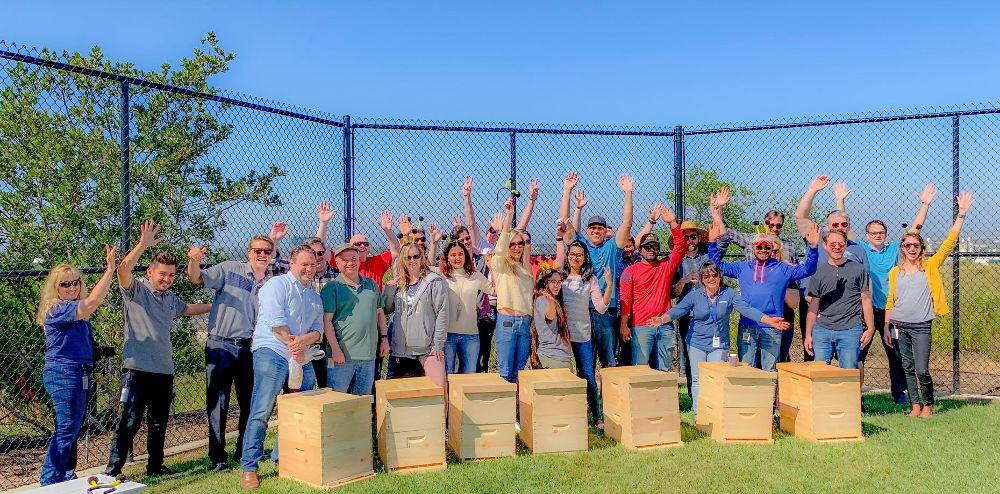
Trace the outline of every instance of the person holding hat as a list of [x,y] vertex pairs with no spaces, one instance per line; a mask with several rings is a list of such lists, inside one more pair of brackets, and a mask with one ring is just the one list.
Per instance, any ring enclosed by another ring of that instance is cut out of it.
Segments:
[[650,364],[651,357],[655,352],[657,369],[666,371],[671,368],[673,360],[673,348],[676,343],[676,334],[672,324],[650,325],[646,322],[670,309],[670,283],[687,249],[687,241],[683,236],[672,210],[664,207],[660,209],[659,218],[670,225],[673,247],[667,260],[659,260],[660,242],[655,234],[646,234],[640,240],[641,261],[629,267],[623,272],[619,286],[621,297],[621,336],[623,341],[631,342],[632,352],[632,365]]
[[[701,279],[700,272],[701,267],[708,259],[707,254],[708,232],[700,228],[694,221],[686,220],[681,223],[680,228],[687,243],[687,249],[673,279],[672,295],[679,301],[700,286]],[[687,383],[687,394],[693,397],[692,386],[692,370],[689,360],[688,349],[685,343],[691,323],[691,316],[689,314],[675,318],[678,340],[678,355],[679,373],[683,374]]]
[[[603,272],[608,268],[614,274],[621,259],[623,249],[631,235],[633,220],[633,201],[634,181],[628,174],[620,176],[619,185],[623,193],[624,203],[622,220],[613,239],[607,238],[607,222],[604,217],[596,215],[588,219],[585,235],[579,232],[580,225],[576,220],[568,225],[567,234],[583,242],[587,246],[602,292],[605,287]],[[615,348],[619,343],[616,331],[618,316],[618,296],[612,296],[611,305],[604,315],[591,308],[592,326],[598,357],[603,367],[618,365]],[[570,195],[579,181],[579,176],[574,170],[565,176],[559,218],[569,219]],[[586,202],[578,201],[576,214],[573,219],[578,218]],[[617,280],[613,280],[612,290],[616,292]]]
[[374,381],[376,356],[387,356],[389,349],[386,319],[383,309],[383,299],[374,279],[359,275],[360,263],[358,248],[347,242],[336,246],[333,253],[335,262],[340,274],[322,288],[321,293],[324,314],[323,319],[324,332],[330,348],[329,368],[328,373],[331,388],[335,391],[360,395],[371,394]]

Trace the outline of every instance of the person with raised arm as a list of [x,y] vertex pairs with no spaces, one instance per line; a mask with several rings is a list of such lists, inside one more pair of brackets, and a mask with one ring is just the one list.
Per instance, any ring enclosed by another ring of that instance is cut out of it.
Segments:
[[147,475],[153,476],[173,474],[163,463],[163,449],[173,391],[174,371],[170,333],[177,317],[201,315],[210,311],[211,304],[186,304],[170,290],[175,281],[178,261],[170,250],[154,253],[146,270],[146,279],[134,280],[133,270],[146,250],[160,243],[158,237],[161,226],[148,219],[141,226],[139,242],[124,258],[116,271],[123,299],[124,313],[124,338],[121,386],[121,415],[115,433],[105,474],[112,476],[119,475],[132,449],[134,437],[140,427],[143,415],[147,415]]
[[930,417],[933,413],[934,395],[932,378],[929,368],[932,323],[936,317],[945,315],[950,312],[940,272],[941,267],[958,243],[965,218],[974,201],[970,192],[962,192],[956,199],[958,213],[948,234],[932,257],[926,258],[927,245],[920,233],[912,230],[904,235],[901,242],[901,253],[899,265],[891,269],[889,274],[884,333],[884,338],[888,339],[890,334],[890,324],[894,325],[911,405],[909,416]]
[[494,258],[491,267],[497,294],[497,324],[495,334],[495,344],[500,375],[506,380],[513,383],[517,381],[517,372],[524,367],[528,360],[530,352],[530,330],[534,285],[530,262],[526,250],[526,241],[522,232],[512,229],[513,213],[513,196],[504,203],[504,216],[501,234],[497,244]]
[[560,300],[563,280],[561,271],[550,266],[544,265],[536,283],[534,298],[534,310],[531,326],[531,368],[539,369],[571,368],[571,346],[566,314]]
[[61,263],[51,269],[45,279],[34,322],[43,327],[46,342],[42,379],[44,387],[53,402],[54,429],[42,467],[39,483],[43,486],[70,480],[75,477],[77,453],[76,442],[85,418],[91,377],[95,361],[95,350],[90,317],[105,301],[116,271],[116,252],[113,247],[105,246],[106,268],[100,279],[89,292],[79,269],[71,264]]
[[[705,261],[709,260],[707,256],[708,231],[698,226],[694,221],[686,220],[679,225],[687,244],[687,249],[672,281],[672,296],[679,301],[694,289],[699,288],[701,280],[700,271]],[[685,315],[675,320],[677,329],[679,374],[683,374],[687,384],[687,394],[693,398],[692,370],[687,350],[687,335],[691,325],[691,315]],[[722,252],[726,249],[719,247]]]
[[[570,221],[567,233],[572,238],[582,241],[588,248],[601,288],[605,289],[603,271],[609,269],[612,273],[612,278],[621,260],[623,249],[631,235],[633,220],[633,201],[634,181],[629,175],[625,174],[619,178],[619,186],[623,194],[623,207],[622,220],[613,239],[606,238],[607,222],[604,217],[596,215],[588,219],[586,236],[579,231],[581,224]],[[617,288],[618,280],[612,279],[613,295],[609,309],[603,314],[591,308],[592,326],[598,357],[603,367],[617,365],[616,348],[621,345],[619,334]],[[579,180],[579,176],[574,170],[565,175],[559,218],[569,219],[570,197]]]

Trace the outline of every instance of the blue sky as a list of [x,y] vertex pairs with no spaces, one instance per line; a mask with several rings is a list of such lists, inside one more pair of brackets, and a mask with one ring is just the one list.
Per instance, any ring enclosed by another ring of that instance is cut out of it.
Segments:
[[712,9],[699,2],[115,2],[6,1],[3,38],[29,45],[84,51],[99,43],[111,58],[131,60],[149,69],[187,54],[207,30],[216,31],[224,47],[238,55],[229,73],[215,79],[216,86],[338,114],[431,119],[602,124],[689,125],[987,101],[995,98],[1000,76],[997,59],[1000,37],[994,35],[1000,9],[996,3],[868,2],[712,2]]

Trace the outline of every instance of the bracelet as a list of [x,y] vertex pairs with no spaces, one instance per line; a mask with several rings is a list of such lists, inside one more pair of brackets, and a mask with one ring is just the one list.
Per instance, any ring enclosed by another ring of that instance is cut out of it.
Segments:
[[384,334],[380,334],[379,337],[381,339],[388,339],[388,335]]
[[564,238],[562,237],[557,237],[555,238],[556,242],[563,242],[564,240]]
[[964,219],[966,217],[966,213],[959,213],[957,216],[957,218],[961,218]]
[[654,219],[650,219],[648,222],[655,225],[657,222],[658,221]]

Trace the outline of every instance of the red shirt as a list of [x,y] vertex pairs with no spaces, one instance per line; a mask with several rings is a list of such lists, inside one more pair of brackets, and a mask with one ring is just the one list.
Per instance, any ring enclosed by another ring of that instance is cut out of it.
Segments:
[[360,264],[359,270],[359,274],[373,279],[377,285],[380,292],[383,290],[383,278],[386,272],[390,269],[392,260],[391,251],[387,250],[378,256],[369,256],[365,261]]
[[626,268],[621,275],[619,287],[621,318],[632,316],[631,327],[642,326],[651,318],[663,315],[671,306],[671,283],[674,275],[682,261],[687,249],[687,241],[679,227],[671,231],[673,247],[667,259],[655,261],[651,263],[641,260]]

